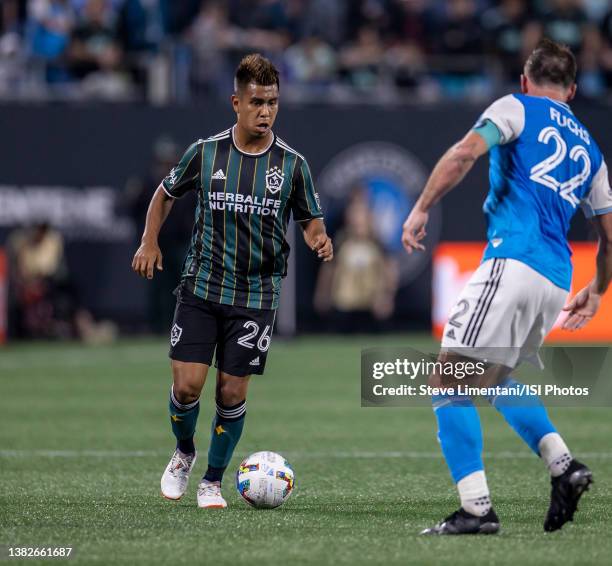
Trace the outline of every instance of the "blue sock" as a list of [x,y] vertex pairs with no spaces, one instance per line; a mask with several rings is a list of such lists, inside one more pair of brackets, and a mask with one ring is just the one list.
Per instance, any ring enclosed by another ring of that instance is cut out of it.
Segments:
[[435,395],[432,399],[433,408],[438,424],[438,438],[446,461],[453,479],[455,483],[471,473],[484,469],[482,458],[483,442],[479,416],[476,408],[469,397],[461,396]]
[[204,478],[209,481],[221,481],[225,470],[230,461],[236,446],[241,436],[244,425],[246,413],[246,401],[245,400],[233,406],[229,407],[222,405],[220,401],[217,401],[217,411],[212,423],[211,440],[208,455],[208,468]]
[[[557,432],[549,418],[546,409],[537,395],[530,395],[526,390],[516,394],[504,396],[500,395],[488,398],[489,402],[501,413],[507,422],[528,445],[536,455],[540,456],[538,445],[541,439],[547,434]],[[517,389],[521,388],[522,384],[510,377],[501,383],[499,387],[511,387]]]
[[182,453],[189,454],[195,452],[195,446],[193,440],[200,408],[199,399],[189,404],[182,404],[175,398],[173,388],[170,394],[169,408],[172,430],[177,440],[177,447]]

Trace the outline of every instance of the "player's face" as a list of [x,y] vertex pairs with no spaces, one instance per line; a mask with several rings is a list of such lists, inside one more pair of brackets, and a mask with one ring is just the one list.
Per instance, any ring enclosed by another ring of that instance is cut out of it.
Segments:
[[278,110],[278,105],[279,93],[277,85],[264,86],[251,83],[236,95],[232,95],[232,103],[237,116],[237,120],[240,127],[253,137],[264,137],[268,135],[272,128],[275,121]]

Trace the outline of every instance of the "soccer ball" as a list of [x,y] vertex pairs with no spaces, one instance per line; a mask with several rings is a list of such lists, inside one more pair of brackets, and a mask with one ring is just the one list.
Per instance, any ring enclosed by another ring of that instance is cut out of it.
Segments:
[[275,452],[263,451],[252,454],[243,460],[238,469],[236,476],[236,483],[237,489],[242,498],[250,505],[259,509],[269,509],[279,507],[288,499],[295,485],[295,473],[285,458]]

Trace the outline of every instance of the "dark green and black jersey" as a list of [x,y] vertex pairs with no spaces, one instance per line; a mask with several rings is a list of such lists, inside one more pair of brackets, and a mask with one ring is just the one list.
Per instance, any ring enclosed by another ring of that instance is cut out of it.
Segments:
[[249,154],[238,150],[233,139],[233,128],[205,140],[199,140],[189,147],[178,164],[161,183],[168,196],[179,198],[190,190],[197,190],[196,216],[191,245],[184,263],[182,278],[186,287],[204,299],[224,304],[263,309],[277,308],[282,279],[286,274],[289,249],[285,237],[290,215],[299,222],[323,217],[308,165],[304,158],[275,135],[271,147],[259,154]]

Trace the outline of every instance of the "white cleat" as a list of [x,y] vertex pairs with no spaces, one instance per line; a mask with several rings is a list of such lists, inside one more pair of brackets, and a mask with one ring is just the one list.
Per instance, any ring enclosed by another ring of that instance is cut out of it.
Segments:
[[161,495],[167,499],[174,500],[179,500],[184,494],[187,488],[190,475],[196,461],[197,456],[197,452],[191,455],[184,454],[177,449],[174,453],[161,478]]
[[221,487],[220,482],[211,482],[203,479],[198,486],[197,495],[198,508],[227,508],[227,503],[221,494]]

